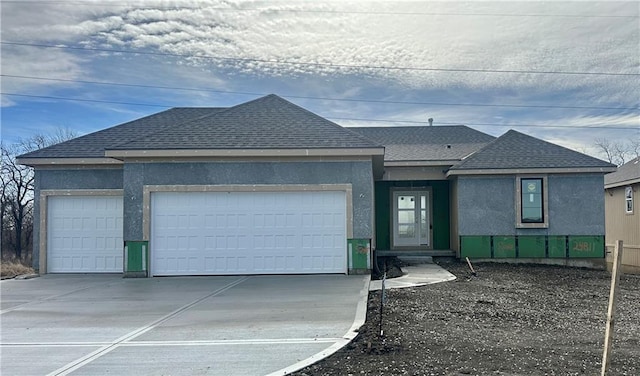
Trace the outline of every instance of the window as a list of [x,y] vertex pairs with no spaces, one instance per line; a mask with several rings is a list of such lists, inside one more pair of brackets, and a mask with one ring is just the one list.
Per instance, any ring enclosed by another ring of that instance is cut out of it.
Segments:
[[521,179],[521,201],[522,205],[521,210],[521,219],[522,223],[544,223],[543,212],[543,204],[542,185],[543,183],[541,178],[536,178],[534,179]]
[[629,214],[633,214],[633,190],[631,186],[627,186],[629,187],[625,187],[625,212]]
[[530,177],[517,177],[516,182],[516,208],[517,210],[516,227],[521,228],[548,228],[548,222],[547,181],[546,176],[538,177]]

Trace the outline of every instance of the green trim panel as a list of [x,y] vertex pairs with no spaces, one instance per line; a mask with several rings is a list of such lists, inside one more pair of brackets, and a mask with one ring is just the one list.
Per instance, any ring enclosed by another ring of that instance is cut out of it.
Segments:
[[549,258],[567,258],[566,243],[566,236],[548,236],[548,254]]
[[460,244],[461,246],[461,257],[480,258],[492,258],[491,245],[491,236],[462,236]]
[[124,273],[132,272],[146,272],[148,268],[148,241],[126,241],[125,243],[126,251],[125,268]]
[[361,269],[366,270],[370,269],[370,239],[348,239],[347,241],[349,253],[348,252],[349,261],[348,270],[356,270]]
[[475,236],[460,236],[461,252],[461,257],[480,258],[594,258],[605,258],[605,253],[604,235],[585,236],[529,235],[507,236]]
[[569,258],[596,258],[605,256],[604,238],[600,236],[569,236]]
[[518,236],[518,257],[523,258],[544,258],[546,255],[546,251],[545,236]]
[[493,258],[516,258],[516,244],[515,237],[511,236],[493,236]]

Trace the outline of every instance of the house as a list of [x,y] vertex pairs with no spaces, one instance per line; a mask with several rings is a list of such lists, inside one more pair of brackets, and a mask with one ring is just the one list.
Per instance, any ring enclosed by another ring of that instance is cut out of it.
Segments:
[[[636,274],[640,274],[640,217],[638,204],[633,201],[640,193],[640,156],[619,167],[616,172],[605,175],[605,196],[606,246],[609,251],[613,251],[616,240],[623,240],[623,256],[621,262],[623,272]],[[607,260],[610,267],[613,260],[609,252]]]
[[344,128],[272,94],[231,108],[175,108],[19,156],[19,163],[35,167],[34,267],[42,273],[93,272],[124,272],[126,276],[318,273],[342,273],[371,269],[371,249],[378,255],[414,254],[482,258],[514,258],[544,260],[604,259],[604,200],[602,196],[603,174],[616,170],[614,165],[511,130],[497,138],[464,126]]

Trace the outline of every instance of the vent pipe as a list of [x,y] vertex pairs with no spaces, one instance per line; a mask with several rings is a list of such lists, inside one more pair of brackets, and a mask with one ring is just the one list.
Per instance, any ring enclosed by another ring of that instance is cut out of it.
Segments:
[[429,124],[429,126],[433,126],[433,118],[429,118],[428,120]]

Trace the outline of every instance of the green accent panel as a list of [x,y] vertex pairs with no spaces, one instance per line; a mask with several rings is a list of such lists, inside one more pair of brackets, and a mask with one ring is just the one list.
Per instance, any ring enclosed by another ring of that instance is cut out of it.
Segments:
[[461,257],[480,258],[491,258],[491,236],[461,236]]
[[548,236],[548,244],[549,258],[566,258],[566,236]]
[[433,235],[433,248],[437,250],[441,249],[446,250],[450,250],[450,206],[449,185],[449,181],[433,181],[428,182],[432,188],[432,199],[433,211],[432,215]]
[[349,269],[370,269],[370,239],[347,239],[349,254]]
[[569,236],[569,258],[604,258],[605,254],[604,236]]
[[375,182],[375,201],[376,245],[376,249],[387,250],[391,249],[391,232],[392,210],[391,193],[392,189],[405,189],[409,190],[425,187],[430,187],[432,194],[431,202],[432,218],[433,249],[438,250],[446,250],[450,249],[450,215],[449,208],[450,204],[449,187],[449,181],[421,181],[381,181]]
[[127,248],[127,258],[125,261],[126,263],[125,272],[145,272],[148,268],[148,241],[126,241],[125,245]]
[[518,257],[523,258],[545,258],[545,236],[518,236]]
[[375,230],[376,234],[376,249],[389,250],[391,249],[391,242],[390,238],[391,234],[391,209],[390,186],[390,182],[375,182],[375,222],[376,226]]
[[494,258],[516,258],[516,244],[514,236],[493,236],[493,252]]

